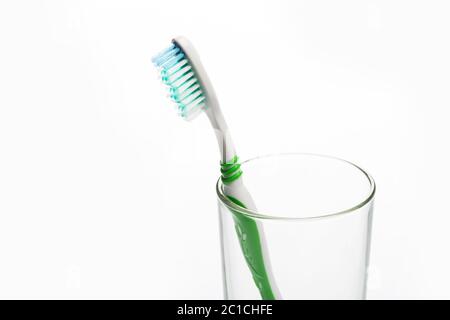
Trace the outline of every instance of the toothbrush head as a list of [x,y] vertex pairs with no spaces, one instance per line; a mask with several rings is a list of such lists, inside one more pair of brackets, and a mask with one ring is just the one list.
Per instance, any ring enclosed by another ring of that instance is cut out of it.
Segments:
[[[201,63],[192,61],[198,59],[194,50],[188,41],[184,38],[179,37],[173,40],[171,45],[152,59],[153,64],[159,69],[161,81],[168,87],[168,96],[174,103],[179,115],[186,120],[190,120],[194,118],[204,110],[207,106],[207,96],[205,93],[205,88],[203,82],[199,78],[197,73],[204,73]],[[199,64],[200,72],[197,69],[194,64]],[[205,73],[206,81],[209,82]]]
[[233,143],[226,123],[221,111],[213,86],[193,45],[185,37],[177,37],[172,40],[171,45],[152,59],[153,64],[159,69],[161,81],[168,87],[169,97],[174,103],[177,111],[180,116],[186,120],[190,120],[194,118],[204,110],[214,130],[219,146],[223,163],[228,163],[236,155]]

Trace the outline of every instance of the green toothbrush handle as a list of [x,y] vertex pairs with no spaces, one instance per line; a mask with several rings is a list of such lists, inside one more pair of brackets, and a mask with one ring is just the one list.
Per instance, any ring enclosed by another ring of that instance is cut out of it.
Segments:
[[[251,271],[252,276],[263,300],[275,300],[276,298],[271,287],[268,274],[265,266],[261,240],[260,237],[257,224],[252,218],[248,217],[237,211],[232,210],[235,227],[239,240],[241,248],[248,266]],[[227,196],[234,203],[239,206],[246,208],[244,204],[235,198]]]
[[[263,243],[262,234],[260,234],[256,221],[236,210],[231,209],[236,231],[238,236],[241,248],[247,264],[251,272],[254,281],[263,300],[275,300],[276,298],[274,291],[271,285],[269,274],[270,270],[267,269],[264,258],[268,259],[268,257],[264,257],[263,250]],[[237,182],[240,178],[242,174],[238,157],[236,155],[229,161],[221,164],[222,182],[226,185],[230,185]],[[244,208],[248,208],[241,200],[249,201],[248,205],[251,205],[252,200],[246,196],[247,190],[244,188],[239,191],[235,190],[234,196],[240,196],[244,197],[240,200],[228,194],[227,195],[228,199],[237,205]]]

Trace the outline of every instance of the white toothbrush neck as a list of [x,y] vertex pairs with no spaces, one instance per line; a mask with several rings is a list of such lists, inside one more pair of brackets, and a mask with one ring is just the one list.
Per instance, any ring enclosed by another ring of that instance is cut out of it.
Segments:
[[221,155],[221,161],[224,163],[230,162],[236,155],[234,145],[226,123],[220,110],[218,107],[210,106],[205,112],[208,117],[213,128],[218,142],[219,148]]

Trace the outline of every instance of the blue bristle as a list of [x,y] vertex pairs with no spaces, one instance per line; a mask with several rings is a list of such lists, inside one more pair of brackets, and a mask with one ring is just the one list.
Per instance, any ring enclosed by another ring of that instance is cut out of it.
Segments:
[[175,46],[175,44],[173,44],[161,52],[157,55],[152,58],[152,61],[155,65],[159,59],[174,48]]
[[165,64],[168,60],[169,61],[175,57],[180,51],[180,49],[179,48],[175,48],[162,55],[158,60],[157,58],[156,64],[157,66],[161,66]]

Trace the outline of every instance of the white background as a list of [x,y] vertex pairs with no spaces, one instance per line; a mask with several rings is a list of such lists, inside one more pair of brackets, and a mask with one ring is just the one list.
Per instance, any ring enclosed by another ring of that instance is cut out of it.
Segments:
[[190,123],[179,120],[166,99],[149,58],[168,45],[172,36],[183,34],[194,42],[216,88],[242,159],[273,152],[298,151],[332,154],[358,163],[372,173],[378,185],[368,297],[374,299],[413,298],[450,298],[450,256],[449,167],[450,4],[444,1],[168,1],[1,1],[0,7],[0,298],[222,298],[222,291],[217,212],[214,187],[218,174],[218,149],[205,116]]

